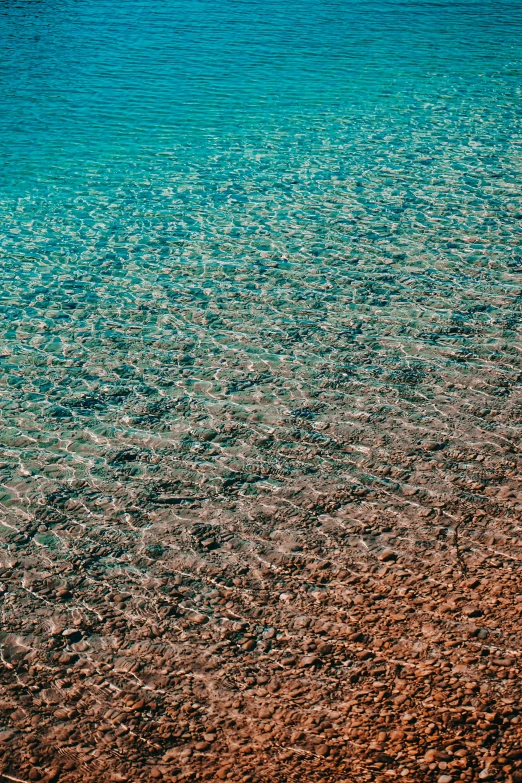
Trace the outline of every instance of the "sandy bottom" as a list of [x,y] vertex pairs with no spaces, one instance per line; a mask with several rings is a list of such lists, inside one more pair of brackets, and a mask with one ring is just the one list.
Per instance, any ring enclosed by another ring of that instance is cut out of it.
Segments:
[[[2,277],[0,318],[0,780],[76,783],[227,780],[246,783],[522,781],[520,642],[522,468],[520,181],[517,18],[515,4],[373,3],[268,3],[284,25],[273,29],[254,3],[90,2],[42,16],[42,67],[29,4],[8,4],[12,19],[3,104],[12,115],[12,134],[0,138],[9,165],[0,167],[9,194],[0,200]],[[342,29],[337,14],[358,7],[358,33],[333,57]],[[251,59],[239,64],[236,17],[249,12],[241,33]],[[302,29],[308,30],[308,48],[296,74],[283,66],[300,52]],[[189,40],[196,77],[175,70]],[[220,76],[229,60],[241,91]]]
[[199,428],[188,402],[151,449],[126,447],[109,453],[104,481],[75,479],[42,497],[31,516],[13,504],[5,529],[0,573],[3,595],[0,760],[3,778],[16,781],[252,781],[435,781],[522,780],[520,697],[520,517],[522,510],[521,463],[513,433],[516,414],[515,396],[496,396],[496,408],[482,402],[491,393],[491,375],[462,373],[454,368],[433,387],[405,383],[377,388],[347,379],[339,392],[323,377],[324,409],[315,397],[291,411],[277,400],[264,408],[253,383],[227,390],[226,404]]

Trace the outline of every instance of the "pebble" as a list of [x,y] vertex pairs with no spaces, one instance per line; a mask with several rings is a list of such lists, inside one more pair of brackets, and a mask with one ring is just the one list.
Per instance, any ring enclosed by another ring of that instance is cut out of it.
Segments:
[[312,666],[320,662],[320,660],[317,656],[311,655],[307,656],[303,656],[300,660],[299,664],[303,667],[307,667]]
[[[519,619],[518,512],[495,496],[494,517],[490,500],[460,487],[451,501],[439,486],[449,472],[465,482],[467,473],[450,445],[419,455],[419,442],[404,448],[407,429],[379,445],[372,429],[370,452],[354,451],[351,424],[345,441],[334,421],[329,429],[309,431],[332,439],[333,456],[353,467],[354,453],[368,477],[386,475],[379,467],[389,460],[386,485],[359,486],[346,481],[346,474],[297,479],[284,475],[279,490],[253,502],[255,482],[232,480],[226,492],[208,480],[204,504],[148,508],[146,498],[114,517],[106,527],[129,553],[117,568],[97,568],[100,559],[93,548],[91,566],[83,556],[69,568],[68,557],[47,547],[0,574],[14,601],[4,601],[2,644],[4,662],[0,741],[9,759],[16,759],[16,778],[30,781],[38,771],[48,783],[51,764],[61,765],[56,778],[78,783],[89,780],[83,769],[99,757],[107,781],[188,781],[288,779],[314,783],[383,782],[393,776],[414,783],[456,783],[462,771],[486,769],[489,777],[522,783],[519,707],[522,703],[521,636]],[[234,450],[234,432],[242,433],[236,442],[243,455],[252,422],[218,432],[214,441]],[[516,473],[519,458],[488,455],[476,469]],[[94,525],[84,516],[82,536],[68,539],[71,553],[95,539]],[[191,482],[175,450],[161,461],[159,484],[172,461],[187,484]],[[280,444],[279,434],[264,446],[264,467]],[[453,525],[463,512],[457,540],[467,568],[459,566]],[[497,551],[514,558],[492,557],[484,538],[485,525]],[[304,419],[284,433],[283,449],[295,430],[304,433]],[[423,488],[413,495],[399,493],[398,484]],[[211,463],[191,455],[193,470]],[[170,496],[188,497],[188,492],[165,487]],[[322,440],[313,446],[327,454],[330,440]],[[64,582],[72,600],[61,600]],[[308,448],[301,435],[294,448]],[[84,503],[75,506],[74,515],[82,515]],[[252,466],[243,475],[259,475]]]

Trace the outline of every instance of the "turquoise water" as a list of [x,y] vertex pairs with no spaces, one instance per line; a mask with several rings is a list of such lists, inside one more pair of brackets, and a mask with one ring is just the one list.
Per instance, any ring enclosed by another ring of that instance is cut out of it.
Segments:
[[[411,721],[427,690],[405,702],[379,700],[373,687],[393,689],[404,661],[468,650],[489,633],[471,626],[483,610],[451,614],[432,631],[415,590],[427,599],[432,585],[471,591],[490,567],[515,566],[521,514],[522,326],[522,3],[514,0],[121,0],[4,0],[0,5],[0,653],[5,691],[0,718],[0,770],[15,780],[39,779],[59,762],[68,781],[210,779],[258,781],[377,779],[388,756],[374,766],[362,729],[345,745],[345,722],[301,750],[293,745],[317,717],[362,700],[373,740],[399,716]],[[484,592],[485,618],[495,654],[515,648],[499,603]],[[485,714],[513,701],[504,680],[494,692],[491,667],[480,693]],[[455,737],[478,748],[483,726],[513,731],[506,706],[503,726],[464,718]],[[445,739],[454,729],[427,700],[418,736],[433,716]],[[399,774],[426,780],[421,745]],[[372,669],[361,639],[394,666]],[[407,576],[407,588],[387,590]]]
[[[133,558],[142,541],[127,535],[129,518],[151,525],[174,502],[190,517],[189,498],[249,515],[261,500],[302,479],[318,487],[367,481],[359,460],[377,444],[406,451],[430,436],[467,451],[513,449],[517,441],[521,295],[521,104],[522,6],[517,2],[324,1],[112,2],[108,0],[33,2],[4,2],[0,11],[0,215],[1,219],[0,404],[2,545],[67,558],[66,534],[71,524],[86,524],[96,553],[99,526],[122,531],[122,558]],[[426,473],[438,488],[443,477]]]

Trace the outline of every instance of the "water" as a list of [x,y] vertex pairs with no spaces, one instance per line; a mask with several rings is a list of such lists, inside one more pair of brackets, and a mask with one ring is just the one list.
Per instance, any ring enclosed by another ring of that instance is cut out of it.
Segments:
[[[515,342],[520,310],[520,120],[521,8],[519,3],[312,2],[190,2],[7,3],[2,10],[1,116],[0,121],[2,257],[1,333],[2,371],[3,511],[10,518],[76,479],[91,482],[108,496],[137,493],[164,468],[148,468],[146,454],[186,455],[194,469],[220,474],[232,458],[238,471],[257,458],[255,447],[241,444],[234,456],[200,443],[189,427],[238,420],[245,438],[276,427],[295,409],[315,404],[313,420],[342,418],[354,407],[370,408],[389,394],[400,407],[400,378],[425,393],[433,414],[441,380],[478,371],[510,383],[517,379]],[[110,459],[129,448],[143,456],[122,479]],[[333,468],[318,457],[312,471]],[[514,353],[504,358],[504,341]]]
[[[334,496],[348,502],[352,520],[369,512],[417,532],[421,507],[442,501],[455,517],[482,504],[480,487],[500,470],[513,469],[520,434],[521,200],[521,124],[522,5],[511,0],[417,2],[413,0],[263,0],[40,1],[7,1],[0,9],[0,195],[1,259],[0,332],[1,562],[20,557],[47,569],[80,562],[93,579],[116,578],[130,584],[179,569],[227,568],[227,556],[194,548],[186,533],[195,522],[243,531],[243,562],[255,563],[275,550],[333,552],[338,558],[355,556],[335,527],[310,528],[305,502],[320,515]],[[409,480],[419,486],[414,504],[400,494]]]

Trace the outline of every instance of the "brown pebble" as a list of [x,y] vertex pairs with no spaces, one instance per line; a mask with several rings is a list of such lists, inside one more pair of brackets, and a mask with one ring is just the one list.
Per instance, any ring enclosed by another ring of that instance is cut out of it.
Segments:
[[397,560],[397,553],[390,549],[385,549],[380,553],[378,557],[380,561],[385,562],[389,562]]
[[320,660],[317,656],[313,655],[308,655],[310,656],[305,656],[300,659],[299,664],[302,667],[309,667],[314,665],[321,662],[320,661]]
[[481,617],[483,613],[479,606],[473,605],[467,605],[462,608],[462,614],[469,618]]

